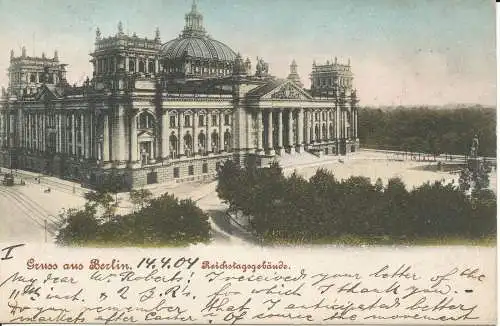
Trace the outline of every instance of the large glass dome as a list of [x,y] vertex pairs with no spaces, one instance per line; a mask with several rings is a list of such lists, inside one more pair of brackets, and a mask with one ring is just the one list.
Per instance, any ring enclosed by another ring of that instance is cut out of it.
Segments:
[[160,51],[161,56],[166,59],[175,60],[184,58],[187,56],[197,59],[202,59],[222,61],[234,61],[236,57],[236,54],[233,50],[223,43],[212,39],[207,36],[203,37],[199,36],[180,36],[179,38],[169,41],[163,45]]
[[223,43],[213,39],[208,36],[203,26],[203,16],[197,9],[195,1],[193,4],[191,10],[185,17],[186,24],[183,31],[179,37],[169,41],[163,45],[160,51],[160,55],[165,59],[174,61],[179,59],[183,59],[188,56],[194,59],[221,61],[234,61],[236,54],[232,49]]

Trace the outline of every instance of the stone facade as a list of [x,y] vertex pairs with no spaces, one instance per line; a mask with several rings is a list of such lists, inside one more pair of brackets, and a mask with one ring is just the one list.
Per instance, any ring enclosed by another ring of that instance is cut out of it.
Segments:
[[[119,178],[124,188],[140,187],[146,184],[211,179],[216,175],[217,167],[227,160],[235,160],[243,165],[266,166],[279,155],[299,155],[306,150],[316,155],[342,155],[358,149],[357,128],[357,97],[352,85],[350,66],[313,66],[311,90],[305,90],[301,86],[295,63],[291,64],[291,74],[288,79],[279,79],[269,75],[267,65],[262,59],[258,60],[254,74],[250,71],[251,63],[225,48],[212,49],[210,53],[183,53],[177,58],[162,45],[158,30],[153,39],[125,35],[120,23],[116,35],[104,39],[97,30],[95,49],[91,56],[94,67],[93,76],[78,87],[67,85],[62,71],[57,74],[58,78],[46,78],[51,69],[41,67],[45,75],[40,84],[22,86],[25,90],[11,80],[11,85],[0,101],[0,157],[2,166],[37,171],[79,181],[90,186],[99,185],[111,175]],[[193,42],[193,33],[204,34],[201,15],[194,6],[186,16],[186,26],[180,38],[185,37],[184,42]],[[204,62],[209,70],[172,70],[170,65],[180,60],[187,63]],[[11,70],[23,71],[22,60],[11,56]],[[57,65],[52,67],[65,67],[57,59]]]

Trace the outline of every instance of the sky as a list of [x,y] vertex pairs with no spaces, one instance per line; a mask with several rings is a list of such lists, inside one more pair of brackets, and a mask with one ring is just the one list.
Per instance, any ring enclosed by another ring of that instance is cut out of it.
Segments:
[[[476,103],[486,105],[496,105],[496,63],[495,8],[493,0],[235,0],[197,0],[199,10],[204,16],[204,26],[210,35],[255,62],[257,55],[269,63],[271,73],[279,77],[287,77],[292,59],[296,60],[302,81],[308,86],[313,59],[319,64],[335,58],[345,63],[350,59],[356,88],[362,105],[441,105],[453,103]],[[0,0],[0,73],[0,85],[8,86],[7,72],[11,48],[20,56],[22,45],[26,46],[28,55],[40,56],[43,51],[51,58],[57,49],[60,60],[67,64],[69,83],[79,83],[92,74],[89,53],[93,50],[96,28],[99,27],[104,37],[116,34],[118,21],[122,21],[125,32],[143,37],[153,38],[156,27],[160,29],[162,42],[177,38],[184,25],[184,16],[190,9],[192,0]]]

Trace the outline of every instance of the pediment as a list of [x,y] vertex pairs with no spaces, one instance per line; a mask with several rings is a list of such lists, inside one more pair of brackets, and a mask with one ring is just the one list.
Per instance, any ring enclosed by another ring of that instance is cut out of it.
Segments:
[[138,134],[138,138],[143,139],[150,139],[154,138],[154,134],[151,132],[147,130],[143,131],[142,131]]
[[60,97],[55,88],[51,89],[47,85],[43,85],[39,90],[35,97],[36,101],[50,101],[56,99]]
[[309,100],[313,98],[308,94],[302,89],[294,83],[290,81],[287,81],[273,89],[269,92],[261,97],[261,99],[276,100]]

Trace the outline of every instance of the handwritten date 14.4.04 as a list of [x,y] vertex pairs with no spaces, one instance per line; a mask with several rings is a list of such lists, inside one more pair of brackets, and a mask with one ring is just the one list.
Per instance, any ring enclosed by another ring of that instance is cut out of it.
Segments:
[[180,258],[164,257],[159,258],[143,257],[137,265],[137,268],[157,269],[158,268],[162,269],[179,268],[183,268],[190,269],[199,261],[200,257],[178,257]]

